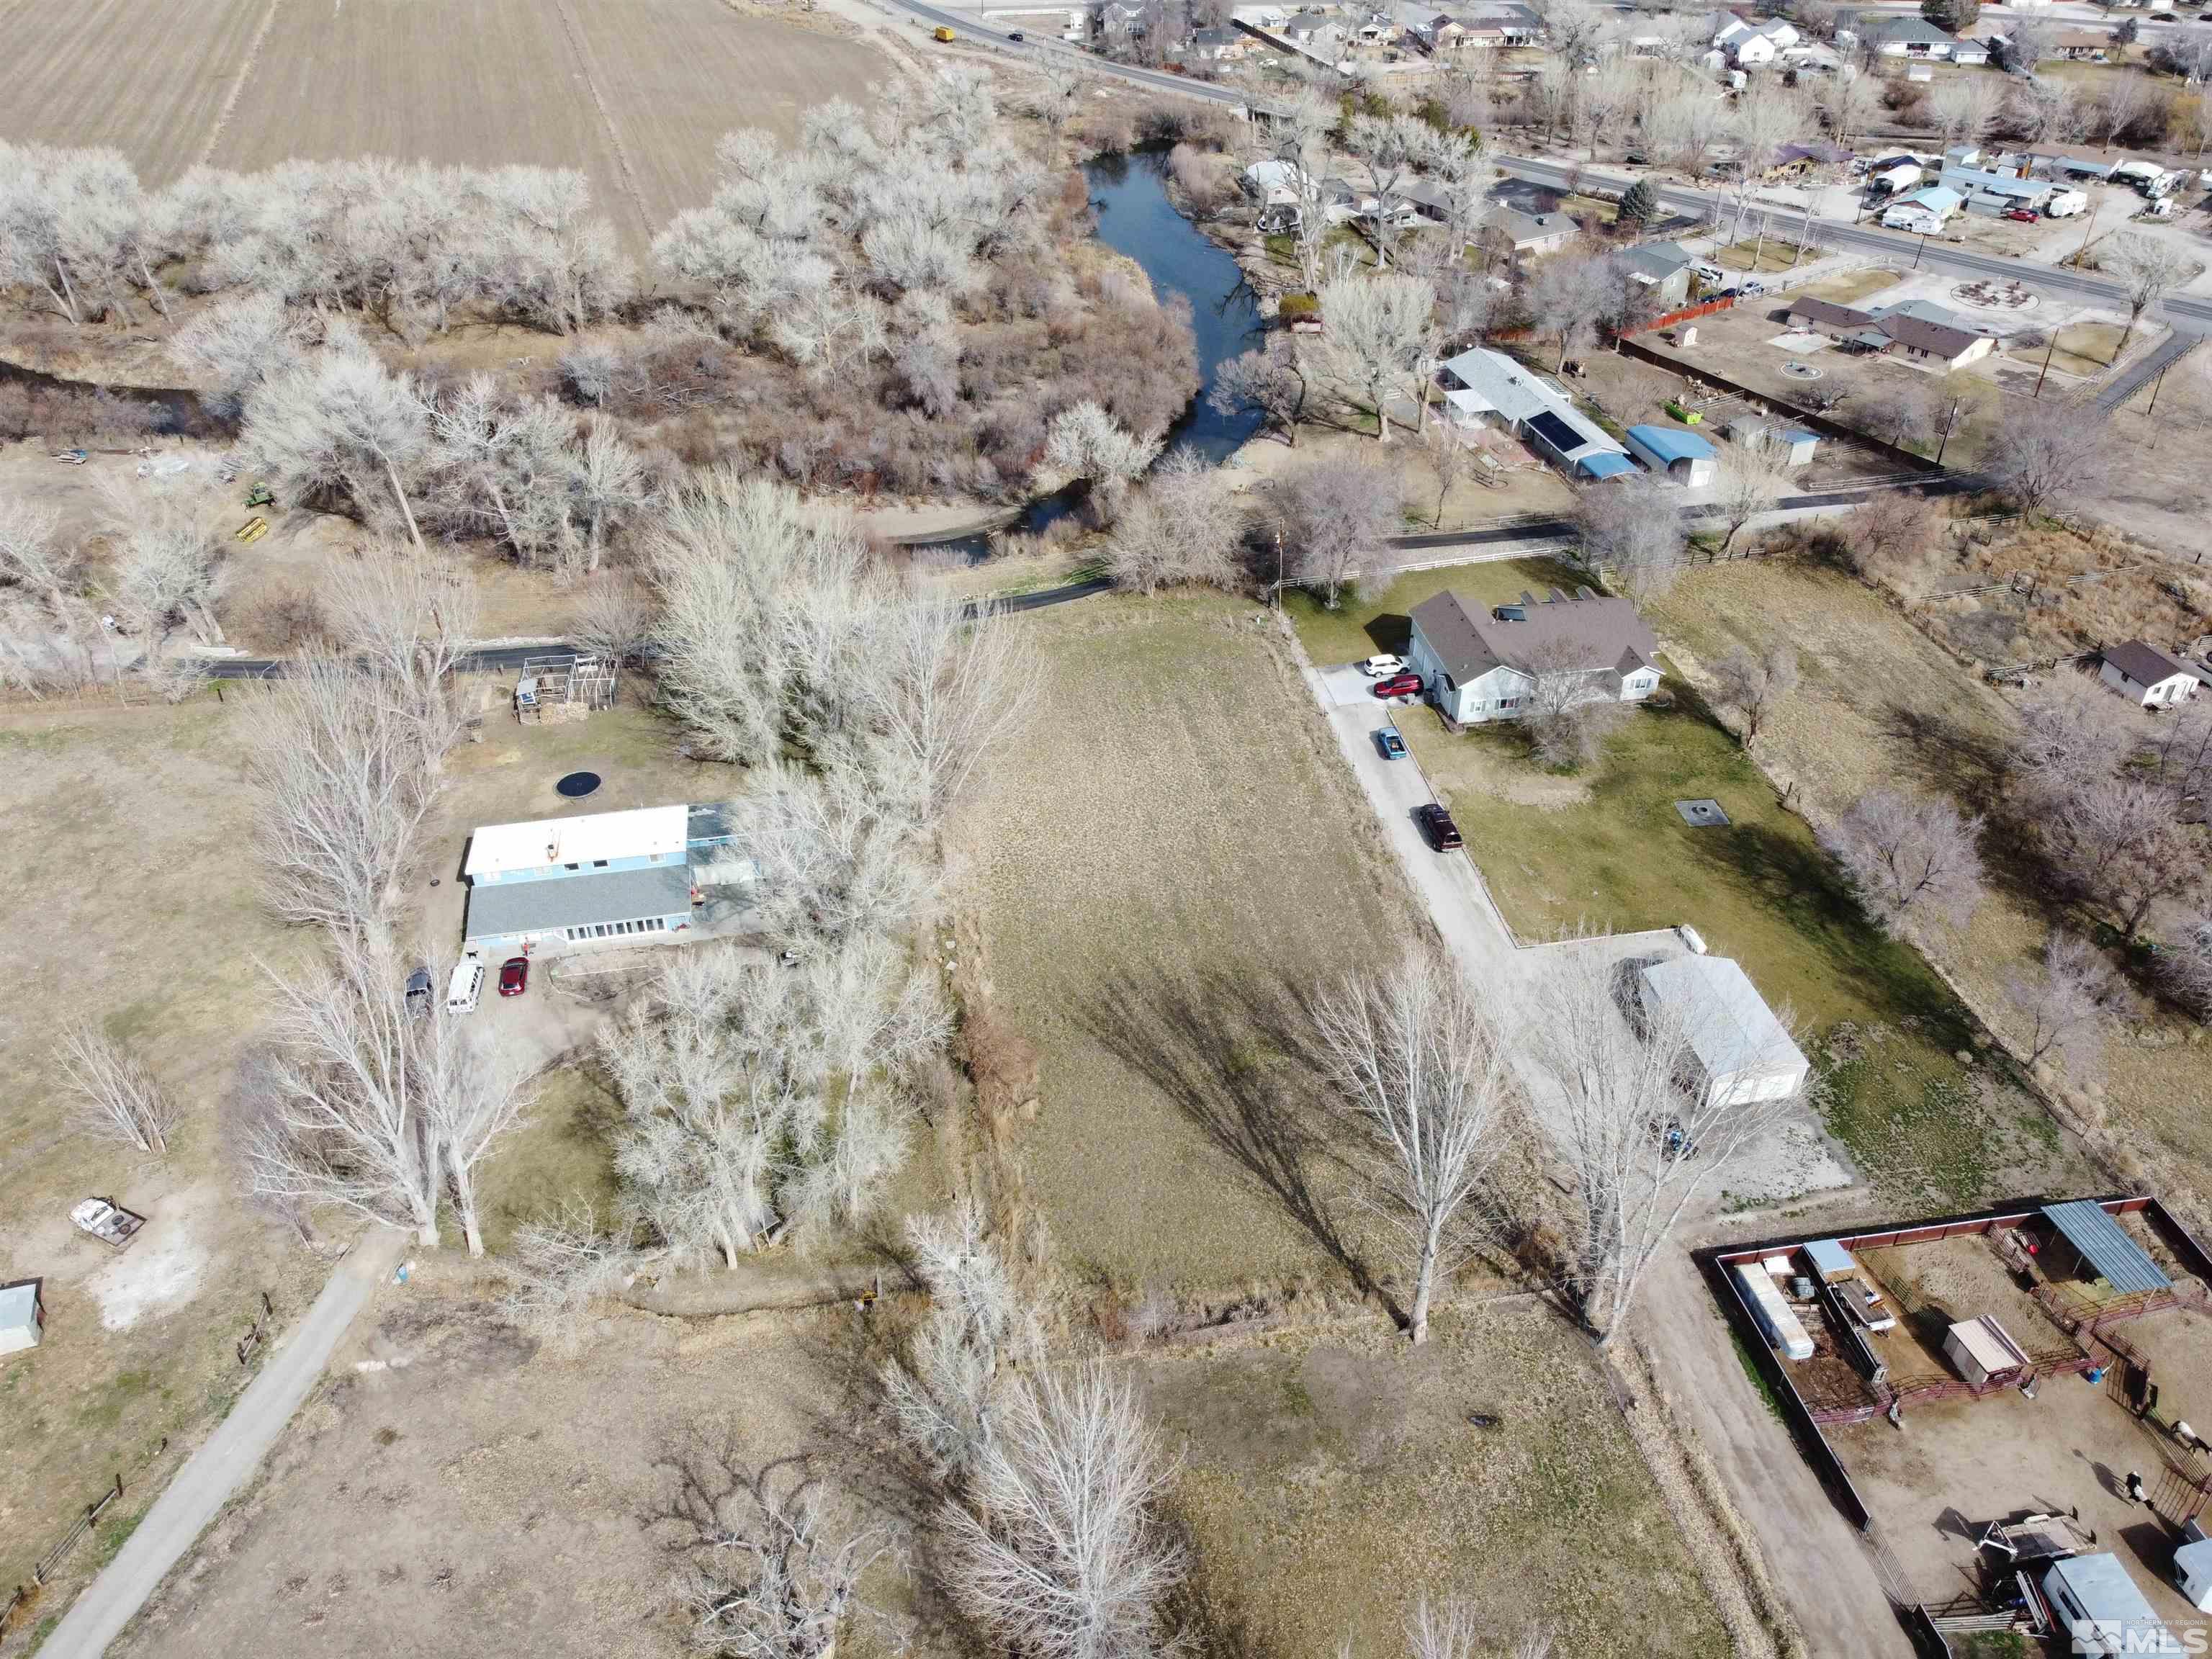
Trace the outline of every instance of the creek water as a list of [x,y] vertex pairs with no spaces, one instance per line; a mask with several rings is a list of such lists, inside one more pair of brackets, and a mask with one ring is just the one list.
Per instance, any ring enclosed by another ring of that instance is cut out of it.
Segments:
[[[1200,388],[1169,432],[1166,451],[1188,448],[1214,465],[1224,459],[1259,430],[1260,416],[1249,411],[1223,416],[1206,402],[1220,364],[1257,344],[1265,331],[1254,297],[1236,260],[1175,208],[1166,189],[1166,150],[1149,147],[1098,158],[1085,167],[1100,242],[1132,259],[1145,271],[1159,301],[1179,294],[1189,302]],[[1036,534],[1077,509],[1083,498],[1084,486],[1076,485],[1031,500],[1007,532]],[[928,545],[963,550],[972,562],[989,556],[988,537],[951,538]]]

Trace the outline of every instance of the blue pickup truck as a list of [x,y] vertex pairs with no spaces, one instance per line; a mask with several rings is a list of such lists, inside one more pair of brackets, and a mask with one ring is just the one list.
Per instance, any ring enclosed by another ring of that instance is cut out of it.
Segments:
[[1387,760],[1406,759],[1408,751],[1402,737],[1394,724],[1387,724],[1375,732],[1375,740],[1381,755]]

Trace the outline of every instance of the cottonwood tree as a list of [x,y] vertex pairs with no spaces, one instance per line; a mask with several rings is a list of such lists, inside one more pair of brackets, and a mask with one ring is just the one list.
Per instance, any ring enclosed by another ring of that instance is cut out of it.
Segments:
[[1887,584],[1910,599],[1925,584],[1925,574],[1937,546],[1941,526],[1941,512],[1929,498],[1914,490],[1895,489],[1875,492],[1847,518],[1844,526],[1844,542],[1852,568],[1863,580]]
[[1612,571],[1630,592],[1644,595],[1662,590],[1680,570],[1686,541],[1674,493],[1655,476],[1641,474],[1592,483],[1577,489],[1572,514],[1584,562],[1594,568]]
[[1003,1399],[1016,1376],[1042,1363],[1043,1337],[1035,1313],[1021,1296],[979,1205],[963,1197],[946,1218],[910,1217],[905,1230],[914,1271],[928,1293],[931,1310],[902,1355],[886,1362],[879,1375],[897,1433],[923,1461],[932,1480],[956,1493],[968,1490],[1003,1418]]
[[56,1053],[57,1069],[76,1099],[71,1120],[81,1131],[130,1145],[144,1153],[165,1157],[170,1135],[182,1115],[142,1060],[122,1048],[88,1019],[67,1025]]
[[2202,887],[2204,878],[2201,846],[2164,792],[2152,784],[2118,778],[2059,799],[2045,809],[2040,823],[2045,854],[2063,882],[2109,913],[2132,944],[2157,904],[2167,899],[2187,900]]
[[1593,666],[1583,651],[1565,640],[1555,640],[1526,649],[1519,665],[1529,678],[1522,694],[1522,722],[1538,763],[1555,771],[1570,771],[1595,761],[1606,738],[1629,711],[1611,690],[1607,670]]
[[783,771],[769,776],[744,799],[741,810],[748,851],[761,872],[756,905],[761,927],[779,939],[837,944],[867,933],[896,933],[934,912],[940,900],[940,877],[915,816],[878,789],[860,767],[834,763],[815,777]]
[[[435,1148],[442,1177],[473,1258],[484,1255],[477,1192],[477,1170],[492,1155],[501,1139],[526,1121],[537,1100],[530,1068],[509,1045],[494,1037],[477,1038],[457,1016],[438,1006],[414,1014],[412,1053],[428,1141]],[[432,967],[432,985],[442,984],[451,964],[440,963]]]
[[2037,66],[2055,51],[2057,32],[2054,25],[2045,19],[2014,15],[2006,21],[2002,52],[2002,65],[2012,75],[2033,78]]
[[1714,669],[1718,702],[1737,711],[1747,749],[1753,744],[1770,718],[1795,688],[1799,671],[1795,648],[1784,641],[1757,654],[1738,647],[1723,658]]
[[498,1303],[501,1318],[538,1341],[573,1354],[581,1345],[585,1316],[591,1304],[620,1289],[636,1259],[634,1219],[618,1210],[611,1225],[604,1224],[593,1204],[573,1195],[558,1206],[518,1228],[501,1269],[508,1285]]
[[55,507],[10,493],[0,493],[0,582],[15,585],[42,597],[74,591],[82,580],[82,562],[76,550],[64,542],[60,533],[61,516]]
[[1400,480],[1394,469],[1340,452],[1311,460],[1278,492],[1279,534],[1293,557],[1291,580],[1321,593],[1325,607],[1335,609],[1344,588],[1355,583],[1365,562],[1379,552],[1402,522]]
[[570,634],[579,646],[619,670],[635,665],[654,634],[657,614],[650,591],[626,573],[600,572],[586,585]]
[[1109,518],[1123,491],[1151,466],[1163,446],[1160,436],[1141,436],[1127,430],[1100,404],[1085,399],[1059,413],[1048,428],[1045,462],[1048,469],[1069,479],[1086,481]]
[[1437,502],[1431,526],[1440,529],[1443,511],[1453,487],[1469,474],[1474,464],[1474,448],[1451,422],[1440,419],[1423,431],[1424,459],[1437,488]]
[[1370,276],[1346,276],[1325,283],[1320,295],[1325,328],[1319,356],[1331,376],[1358,391],[1376,414],[1378,441],[1387,443],[1389,427],[1389,399],[1413,372],[1432,340],[1436,296],[1432,284],[1418,277],[1395,272]]
[[181,619],[204,644],[221,643],[222,633],[211,608],[219,584],[220,545],[208,518],[211,504],[201,490],[179,487],[143,499],[110,492],[103,507],[113,552],[108,584],[114,605],[130,619],[143,648],[141,669],[150,676],[161,669],[163,648],[173,626]]
[[1390,264],[1391,244],[1396,233],[1395,216],[1405,199],[1402,192],[1437,138],[1433,128],[1410,113],[1382,116],[1361,115],[1354,117],[1346,132],[1346,147],[1360,163],[1372,199],[1377,264],[1386,269]]
[[343,656],[317,647],[294,659],[285,678],[247,712],[247,784],[253,802],[256,845],[264,865],[266,902],[284,920],[325,927],[344,937],[384,935],[424,818],[435,799],[437,785],[420,719]]
[[291,368],[305,348],[304,330],[298,314],[276,295],[256,292],[226,296],[200,312],[178,328],[167,344],[170,355],[204,386],[216,409],[234,414],[242,410],[246,395],[270,374]]
[[2031,1068],[2052,1062],[2075,1087],[2086,1087],[2102,1079],[2104,1033],[2120,989],[2116,975],[2095,948],[2077,936],[2054,928],[2048,937],[2036,973],[2012,972],[2005,980],[2006,1000],[2025,1028],[2023,1057]]
[[1984,822],[1978,816],[1963,815],[1948,801],[1905,790],[1877,789],[1859,797],[1838,820],[1826,839],[1870,914],[1887,930],[1909,933],[1924,918],[1954,929],[1963,928],[1984,896],[1984,871],[1978,844]]
[[[1796,1097],[1751,1101],[1729,1087],[1705,1087],[1693,1046],[1698,1016],[1684,1001],[1647,1002],[1632,1024],[1616,1004],[1613,978],[1589,957],[1559,952],[1544,971],[1536,990],[1529,1037],[1534,1115],[1567,1160],[1575,1181],[1571,1247],[1584,1322],[1603,1348],[1620,1332],[1650,1266],[1697,1194],[1723,1177],[1740,1155],[1786,1110]],[[1694,1156],[1669,1146],[1671,1125]]]
[[444,757],[463,733],[470,713],[453,681],[477,635],[477,587],[467,571],[445,557],[402,548],[370,547],[327,568],[320,592],[323,612],[337,643],[374,678],[376,692],[386,701],[386,713],[410,724],[418,762],[431,777],[441,773]]
[[943,1521],[951,1547],[948,1575],[955,1598],[1006,1647],[1037,1659],[1141,1659],[1161,1650],[1167,1598],[1186,1575],[1186,1557],[1165,1533],[1157,1510],[1176,1476],[1176,1466],[1129,1386],[1094,1362],[1068,1376],[1046,1370],[1009,1389],[998,1427],[975,1471],[973,1504],[948,1504]]
[[2040,513],[2086,495],[2095,496],[2109,476],[2116,459],[2107,428],[2090,405],[2039,400],[2008,411],[2006,441],[1986,457],[1984,467],[1994,483],[2026,514]]
[[833,1659],[842,1634],[863,1607],[859,1585],[868,1571],[890,1551],[889,1538],[879,1528],[839,1529],[825,1517],[825,1499],[818,1481],[799,1458],[784,1458],[752,1468],[743,1458],[740,1432],[734,1425],[716,1431],[692,1430],[692,1440],[660,1465],[665,1493],[653,1520],[672,1529],[682,1564],[676,1588],[690,1623],[685,1644],[690,1651],[722,1659]]
[[1447,954],[1433,949],[1412,952],[1389,973],[1352,979],[1320,994],[1312,1008],[1319,1065],[1366,1152],[1369,1202],[1404,1234],[1413,1293],[1406,1328],[1415,1346],[1426,1340],[1437,1281],[1451,1274],[1472,1242],[1470,1226],[1482,1188],[1508,1145],[1506,1124],[1514,1097],[1510,1060],[1495,1011]]
[[2097,250],[2097,268],[2121,282],[2130,312],[2128,323],[2110,361],[2118,362],[2143,313],[2160,301],[2168,292],[2188,281],[2198,268],[2183,250],[2166,241],[2142,234],[2124,231],[2116,234]]
[[1307,396],[1307,381],[1292,343],[1279,335],[1266,346],[1252,349],[1218,365],[1208,398],[1210,407],[1227,418],[1250,409],[1261,415],[1267,428],[1279,433],[1287,446],[1296,447],[1298,423]]
[[1751,203],[1753,191],[1783,147],[1802,137],[1812,126],[1804,94],[1784,85],[1776,77],[1761,76],[1753,79],[1737,96],[1729,123],[1742,164],[1732,241],[1741,240],[1743,220]]
[[2212,1013],[2212,915],[2199,912],[2189,917],[2176,939],[2163,949],[2159,960],[2160,979],[2167,994],[2201,1022]]
[[472,375],[456,393],[428,404],[434,444],[435,495],[442,514],[461,526],[489,531],[526,566],[553,560],[570,532],[568,488],[577,466],[574,420],[569,412],[551,397],[510,403],[492,375]]
[[1975,143],[1985,135],[2003,106],[2003,91],[1998,82],[1982,76],[1951,76],[1934,89],[1928,101],[1945,146],[1959,137]]
[[1772,510],[1784,496],[1790,483],[1790,472],[1778,458],[1765,452],[1734,447],[1722,459],[1711,501],[1726,527],[1722,550],[1732,550],[1738,535],[1758,516]]
[[287,499],[308,501],[335,495],[372,520],[387,507],[395,510],[410,538],[419,550],[424,544],[410,496],[432,443],[429,413],[408,378],[388,372],[357,338],[343,337],[270,375],[246,393],[240,447]]
[[580,441],[572,453],[568,484],[575,513],[584,525],[584,574],[599,571],[609,535],[641,516],[650,503],[648,473],[643,457],[622,437],[615,423],[601,417],[586,421]]
[[1117,584],[1148,596],[1164,585],[1199,583],[1225,588],[1234,586],[1244,518],[1219,471],[1188,450],[1177,450],[1158,465],[1118,517],[1106,555],[1107,568]]
[[428,1096],[435,1066],[426,1063],[426,1048],[459,1039],[457,1017],[437,1006],[422,1014],[407,1006],[400,963],[387,947],[343,933],[334,936],[334,966],[294,975],[270,973],[273,1040],[250,1068],[245,1089],[252,1110],[244,1156],[251,1189],[264,1199],[309,1207],[332,1204],[371,1219],[412,1229],[423,1247],[437,1246],[444,1166]]
[[1610,304],[1603,260],[1556,256],[1541,263],[1529,285],[1526,301],[1537,330],[1554,336],[1559,343],[1555,371],[1563,372],[1569,352],[1586,346]]
[[1845,67],[1826,79],[1818,95],[1835,143],[1849,147],[1878,114],[1881,106],[1881,86],[1878,77]]

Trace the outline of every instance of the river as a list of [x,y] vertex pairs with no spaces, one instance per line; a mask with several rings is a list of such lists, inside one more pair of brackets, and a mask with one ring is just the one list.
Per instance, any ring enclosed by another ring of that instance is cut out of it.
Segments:
[[[1189,302],[1200,383],[1197,394],[1170,430],[1166,451],[1186,448],[1218,465],[1258,432],[1261,418],[1252,410],[1224,416],[1206,402],[1219,364],[1259,343],[1265,327],[1237,262],[1175,208],[1166,192],[1166,150],[1149,147],[1095,159],[1085,167],[1100,242],[1132,259],[1145,270],[1158,300],[1181,294]],[[1083,497],[1081,485],[1033,499],[1006,532],[1035,534],[1074,511]],[[961,549],[975,562],[989,556],[989,538],[977,536],[949,538],[929,545]]]

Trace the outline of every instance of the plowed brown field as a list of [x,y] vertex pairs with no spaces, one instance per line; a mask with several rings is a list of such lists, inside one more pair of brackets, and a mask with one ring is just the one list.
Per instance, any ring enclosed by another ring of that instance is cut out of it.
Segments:
[[636,248],[681,207],[703,202],[710,186],[714,140],[732,126],[763,126],[792,137],[804,106],[839,94],[858,98],[890,64],[859,40],[738,14],[718,0],[0,0],[0,138],[119,148],[150,184],[166,182],[198,161],[249,170],[294,157],[337,159],[372,154],[477,165],[522,162],[580,168],[605,213]]

